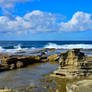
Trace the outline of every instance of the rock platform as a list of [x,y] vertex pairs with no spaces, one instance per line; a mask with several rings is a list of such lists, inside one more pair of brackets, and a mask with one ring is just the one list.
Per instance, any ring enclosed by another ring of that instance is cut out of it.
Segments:
[[54,71],[54,74],[57,76],[58,75],[62,77],[62,76],[66,78],[81,77],[87,77],[92,76],[92,56],[88,56],[84,55],[85,54],[79,51],[81,50],[77,49],[73,49],[66,52],[62,53],[61,54],[59,61],[59,65],[58,70]]
[[67,92],[92,92],[92,80],[81,80],[83,81],[79,81],[72,84],[67,84],[66,87]]

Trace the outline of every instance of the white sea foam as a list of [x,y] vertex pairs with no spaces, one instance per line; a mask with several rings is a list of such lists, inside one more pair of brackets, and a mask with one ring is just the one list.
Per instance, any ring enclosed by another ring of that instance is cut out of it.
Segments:
[[18,46],[14,46],[14,49],[4,49],[4,48],[0,46],[0,53],[11,53],[11,54],[15,53],[19,51],[26,51],[28,49],[26,48],[22,48],[21,45],[16,45]]
[[0,45],[0,52],[4,51],[6,49],[3,49]]
[[[92,44],[72,44],[60,45],[53,43],[49,43],[43,47],[44,48],[50,48],[63,49],[68,49],[79,48],[88,49],[92,49]],[[0,53],[8,53],[12,54],[17,52],[26,51],[24,52],[30,51],[34,51],[42,49],[42,48],[33,48],[35,47],[29,48],[22,48],[20,44],[16,46],[15,45],[13,49],[6,49],[0,46]]]
[[31,47],[31,49],[37,49],[35,47]]
[[54,43],[50,43],[48,44],[43,48],[50,48],[63,49],[68,49],[79,48],[88,49],[92,49],[92,44],[70,44],[62,45],[58,45]]
[[19,45],[13,47],[17,50],[22,50],[22,48],[20,44],[17,44]]

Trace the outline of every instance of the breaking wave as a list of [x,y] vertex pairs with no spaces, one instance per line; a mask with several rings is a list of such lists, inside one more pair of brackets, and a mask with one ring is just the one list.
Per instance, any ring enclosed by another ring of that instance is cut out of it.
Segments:
[[[54,43],[49,43],[47,45],[42,45],[41,47],[37,47],[35,46],[35,47],[34,46],[33,47],[31,46],[30,47],[25,47],[23,48],[23,46],[21,46],[21,44],[17,45],[17,46],[10,46],[10,47],[4,48],[4,47],[0,46],[0,53],[10,53],[12,54],[17,52],[25,51],[26,52],[30,50],[30,51],[35,51],[35,50],[38,50],[43,48],[55,48],[55,49],[73,49],[74,48],[92,49],[92,44],[62,44],[62,45],[59,45]],[[12,47],[11,49],[10,47]],[[36,48],[35,47],[36,47]]]
[[3,53],[13,53],[11,54],[18,52],[19,51],[23,51],[28,49],[26,48],[22,48],[20,44],[16,46],[13,47],[15,48],[10,49],[6,49],[0,46],[0,52]]
[[88,49],[92,49],[92,44],[70,44],[62,45],[58,45],[54,43],[50,43],[44,46],[46,47],[43,48],[50,48],[63,49],[68,49],[79,48]]

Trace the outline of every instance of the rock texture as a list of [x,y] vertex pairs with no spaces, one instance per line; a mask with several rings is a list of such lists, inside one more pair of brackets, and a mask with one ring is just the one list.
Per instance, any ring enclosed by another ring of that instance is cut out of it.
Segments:
[[82,80],[84,81],[79,81],[75,83],[71,84],[67,84],[66,87],[67,92],[92,92],[92,80]]
[[53,73],[57,74],[55,75],[59,75],[67,77],[67,78],[72,77],[89,76],[92,74],[92,56],[85,56],[84,53],[80,52],[80,50],[78,49],[73,49],[71,50],[70,50],[64,53],[62,53],[59,61],[59,69]]
[[80,52],[80,50],[78,49],[72,49],[74,50],[70,50],[66,52],[61,54],[60,61],[59,61],[61,69],[63,66],[70,65],[75,65],[75,67],[78,63],[79,62],[83,61],[85,57],[84,53]]
[[41,55],[43,56],[37,55],[29,56],[25,56],[13,55],[5,57],[5,56],[1,58],[0,71],[1,73],[3,71],[15,69],[27,66],[28,65],[36,63],[49,62],[54,62],[55,61],[56,62],[59,58],[60,57],[56,54],[49,56],[48,56],[45,54]]
[[3,57],[1,61],[0,70],[1,71],[14,69],[23,67],[30,64],[37,63],[41,62],[41,57],[39,56],[20,56],[22,57],[19,56],[17,57]]
[[59,57],[57,54],[53,54],[55,55],[52,55],[48,57],[48,61],[58,61]]
[[1,90],[0,88],[0,92],[18,92],[18,91],[6,88],[2,88]]

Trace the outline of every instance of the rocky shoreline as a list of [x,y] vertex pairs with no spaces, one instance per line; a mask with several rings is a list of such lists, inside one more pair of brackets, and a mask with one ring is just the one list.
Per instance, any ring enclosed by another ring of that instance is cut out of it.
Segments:
[[[47,55],[45,51],[43,50],[39,52],[42,54],[40,55],[30,55],[26,56],[20,55],[9,55],[5,53],[2,53],[1,56],[0,73],[1,72],[9,70],[16,69],[20,68],[25,67],[28,65],[30,65],[36,63],[52,62],[58,62],[59,58],[60,57],[56,54],[51,55]],[[55,49],[49,49],[49,51],[53,51]]]
[[[7,71],[15,69],[17,69],[28,66],[29,65],[31,65],[37,63],[43,63],[50,62],[54,63],[55,62],[59,64],[58,69],[59,70],[54,71],[53,74],[49,75],[52,76],[66,79],[81,78],[88,78],[92,79],[92,55],[85,55],[82,51],[81,53],[80,49],[73,49],[69,50],[65,52],[61,52],[59,55],[55,53],[56,54],[49,55],[45,52],[47,51],[45,50],[40,51],[41,55],[32,55],[26,56],[18,55],[14,55],[0,54],[1,56],[0,55],[1,61],[0,68],[0,72]],[[4,89],[0,89],[0,92],[16,92],[18,91],[8,89],[6,88],[2,88]],[[67,86],[66,84],[67,92],[82,92],[80,91],[76,91],[75,89],[71,90],[70,91],[71,87],[70,89],[70,84],[68,85],[67,83]],[[55,51],[55,49],[51,49],[48,51]],[[89,84],[89,82],[85,82]],[[60,91],[56,91],[54,92],[58,92]],[[29,90],[31,90],[30,87]],[[24,90],[26,89],[22,89]],[[23,91],[25,92],[27,91]],[[87,92],[86,90],[85,92]],[[7,90],[9,91],[6,91]]]

